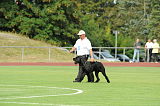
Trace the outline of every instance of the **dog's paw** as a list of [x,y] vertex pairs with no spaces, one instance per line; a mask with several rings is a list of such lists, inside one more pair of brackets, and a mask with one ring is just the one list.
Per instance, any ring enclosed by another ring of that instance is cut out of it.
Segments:
[[110,81],[106,81],[109,83],[110,83]]

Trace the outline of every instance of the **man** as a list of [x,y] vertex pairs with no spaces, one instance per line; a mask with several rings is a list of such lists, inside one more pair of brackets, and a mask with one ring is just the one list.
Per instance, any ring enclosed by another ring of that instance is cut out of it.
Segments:
[[133,62],[135,62],[135,58],[137,57],[137,62],[139,62],[139,57],[141,45],[142,45],[139,39],[136,39],[136,42],[134,44],[135,49],[134,49]]
[[153,44],[150,39],[147,40],[149,41],[145,44],[146,52],[146,60],[147,62],[151,62],[152,50],[152,48]]
[[152,48],[153,48],[152,52],[153,58],[153,62],[158,63],[158,58],[159,48],[159,44],[158,44],[156,39],[153,40],[153,44]]
[[[81,29],[77,35],[79,35],[80,39],[77,40],[75,44],[70,51],[71,52],[75,51],[76,49],[77,51],[77,55],[82,57],[84,60],[85,61],[87,61],[90,54],[91,60],[92,63],[94,60],[93,56],[92,47],[90,42],[87,38],[85,32],[82,30]],[[83,64],[79,64],[79,71],[77,76],[73,82],[81,82],[83,80],[84,76],[81,75],[85,72],[85,70],[82,65]],[[84,73],[87,74],[88,79],[88,82],[92,82],[94,81],[94,77],[93,73],[88,74],[89,73]]]

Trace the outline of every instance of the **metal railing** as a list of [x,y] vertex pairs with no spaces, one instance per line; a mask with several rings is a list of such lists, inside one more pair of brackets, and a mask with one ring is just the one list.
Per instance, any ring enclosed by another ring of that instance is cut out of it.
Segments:
[[[53,55],[53,52],[52,54],[51,49],[62,49],[60,50],[67,49],[71,49],[71,47],[40,47],[24,46],[0,46],[1,51],[0,52],[1,52],[0,57],[0,61],[2,56],[3,57],[2,55],[4,50],[1,49],[11,48],[18,49],[18,48],[22,50],[19,51],[20,55],[18,56],[21,58],[15,59],[20,62],[24,62],[25,52],[28,52],[24,49],[32,49],[30,48],[35,49],[33,48],[37,49],[35,48],[44,49],[49,49],[44,51],[48,52],[46,54],[46,56],[47,62],[51,62],[51,55]],[[117,52],[114,51],[118,51],[118,54],[121,54],[126,55],[126,51],[131,50],[133,50],[136,48],[132,47],[93,47],[93,50],[99,51],[100,52],[104,50],[108,50],[113,53],[114,53],[114,58],[117,58]],[[144,50],[144,53],[143,54],[146,59],[146,62],[149,62],[150,57],[149,56],[149,49],[146,49],[142,47],[142,48],[139,49]],[[125,62],[125,59],[123,59],[123,62]],[[132,52],[133,55],[133,51]],[[38,56],[38,53],[37,54]],[[42,61],[43,63],[43,60]]]

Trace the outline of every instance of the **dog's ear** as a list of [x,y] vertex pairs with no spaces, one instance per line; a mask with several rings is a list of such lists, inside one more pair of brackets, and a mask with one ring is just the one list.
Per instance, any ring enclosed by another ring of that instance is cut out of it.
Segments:
[[77,64],[78,64],[77,58],[79,57],[74,57],[76,58],[73,58],[74,63]]
[[76,61],[77,59],[77,57],[75,57],[74,56],[73,61]]

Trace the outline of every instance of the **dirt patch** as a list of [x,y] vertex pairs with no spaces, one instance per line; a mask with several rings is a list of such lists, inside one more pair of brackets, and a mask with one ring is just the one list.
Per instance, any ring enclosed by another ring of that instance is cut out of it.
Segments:
[[[25,62],[7,62],[3,63],[4,62],[0,63],[0,66],[79,66],[77,65],[76,65],[72,62],[51,62],[53,63],[49,62],[51,63],[45,62],[37,62],[33,63]],[[145,63],[147,62],[139,63],[135,63],[121,62],[116,63],[108,62],[104,62],[102,63],[106,66],[115,67],[160,67],[160,63]]]

